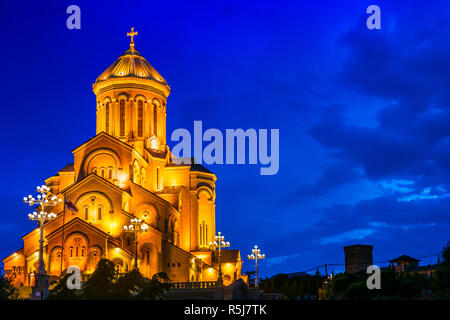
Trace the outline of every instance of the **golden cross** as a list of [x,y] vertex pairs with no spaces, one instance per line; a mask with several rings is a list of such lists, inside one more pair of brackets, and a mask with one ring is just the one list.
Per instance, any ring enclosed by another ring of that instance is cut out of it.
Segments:
[[131,32],[127,33],[127,36],[130,36],[131,38],[130,46],[134,46],[134,36],[138,35],[138,34],[137,30],[135,33],[134,28],[135,27],[131,27]]

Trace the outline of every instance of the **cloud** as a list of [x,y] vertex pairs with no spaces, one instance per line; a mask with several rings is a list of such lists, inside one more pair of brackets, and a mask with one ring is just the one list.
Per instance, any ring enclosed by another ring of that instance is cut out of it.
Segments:
[[370,228],[366,228],[364,229],[358,229],[352,230],[336,235],[322,238],[319,242],[323,245],[331,243],[340,243],[345,241],[354,240],[361,240],[366,238],[371,235],[375,232],[375,229]]
[[285,203],[298,203],[313,198],[322,196],[339,187],[345,184],[355,182],[360,179],[360,174],[355,167],[349,163],[339,162],[331,165],[324,170],[318,180],[312,184],[306,184],[298,186],[295,191],[291,192],[284,200]]
[[285,263],[287,260],[298,257],[301,255],[299,254],[294,254],[292,255],[288,255],[278,256],[266,259],[266,264],[269,266]]

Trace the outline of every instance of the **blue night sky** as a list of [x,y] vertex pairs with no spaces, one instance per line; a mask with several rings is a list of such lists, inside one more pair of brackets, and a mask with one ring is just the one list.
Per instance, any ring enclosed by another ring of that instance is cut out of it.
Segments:
[[[204,128],[280,129],[280,171],[274,176],[259,176],[260,165],[208,165],[217,174],[216,224],[229,240],[245,257],[254,244],[259,244],[268,257],[261,265],[263,275],[306,270],[322,263],[344,263],[343,246],[358,243],[374,245],[374,261],[380,261],[406,254],[416,257],[438,253],[449,239],[450,180],[450,4],[446,1],[210,1],[59,1],[32,4],[19,1],[1,1],[0,7],[2,115],[0,121],[2,130],[0,199],[2,206],[0,232],[0,258],[22,247],[21,237],[35,226],[26,219],[28,212],[21,199],[72,160],[71,150],[95,135],[95,98],[91,87],[96,78],[128,48],[126,33],[133,25],[138,32],[136,47],[173,88],[167,104],[167,135],[177,128],[193,129],[193,120],[202,120]],[[366,9],[371,3],[381,6],[382,30],[368,30],[365,25]],[[68,30],[66,9],[71,3],[81,7],[81,30]],[[244,269],[249,270],[254,265],[245,259]]]

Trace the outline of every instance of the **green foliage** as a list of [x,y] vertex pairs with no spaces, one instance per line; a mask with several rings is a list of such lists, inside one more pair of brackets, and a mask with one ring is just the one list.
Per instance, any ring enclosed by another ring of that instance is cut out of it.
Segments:
[[80,290],[72,290],[67,287],[67,281],[69,277],[72,274],[67,274],[57,282],[56,286],[52,289],[48,297],[46,298],[49,300],[73,300],[80,299]]
[[101,259],[98,263],[94,272],[91,276],[86,282],[83,287],[83,292],[82,297],[85,299],[94,300],[99,300],[112,299],[116,297],[115,278],[115,266],[113,262],[109,260],[105,259]]
[[381,272],[381,289],[377,289],[369,290],[366,283],[368,276],[365,272],[350,274],[347,273],[339,274],[331,281],[329,293],[328,299],[368,300],[375,299],[420,299],[431,289],[432,280],[426,278],[421,275],[413,273],[407,273],[397,274],[391,269],[383,269]]
[[325,282],[325,278],[317,274],[292,277],[284,274],[280,274],[268,279],[262,280],[260,287],[264,292],[269,293],[278,292],[282,293],[291,299],[304,299],[308,300],[313,299],[346,300],[404,300],[427,299],[450,299],[450,242],[443,249],[442,253],[443,261],[438,267],[436,274],[429,277],[413,272],[396,273],[392,268],[383,268],[381,271],[381,289],[377,289],[369,290],[366,283],[369,275],[364,271],[352,274],[346,273],[337,274],[330,282]]
[[450,243],[446,243],[448,244],[443,248],[442,254],[443,260],[438,271],[436,276],[434,288],[439,298],[450,299]]
[[97,265],[96,269],[89,279],[84,284],[81,290],[71,290],[67,288],[67,280],[70,275],[64,276],[53,289],[48,299],[53,300],[70,300],[74,299],[97,300],[110,300],[151,299],[160,299],[164,298],[167,292],[169,279],[165,273],[159,273],[154,275],[152,279],[144,278],[137,270],[133,270],[121,277],[117,277],[115,269],[114,263],[106,259],[101,259]]
[[260,288],[266,293],[282,293],[290,299],[297,300],[314,300],[318,299],[319,289],[321,287],[324,277],[317,275],[303,275],[299,276],[291,277],[285,274],[280,274],[268,279],[262,279],[261,281]]
[[20,298],[17,290],[6,277],[5,277],[0,268],[0,300],[19,300]]

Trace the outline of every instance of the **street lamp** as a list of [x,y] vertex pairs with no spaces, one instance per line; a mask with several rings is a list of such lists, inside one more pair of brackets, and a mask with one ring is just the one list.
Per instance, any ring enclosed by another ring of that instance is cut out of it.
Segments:
[[56,218],[56,214],[47,212],[48,207],[52,207],[61,203],[62,199],[53,194],[47,185],[37,186],[37,192],[39,193],[35,199],[32,195],[23,198],[24,202],[31,207],[34,206],[39,212],[35,211],[27,215],[30,221],[38,221],[40,229],[39,257],[39,261],[37,273],[35,276],[35,287],[40,294],[41,299],[43,299],[44,292],[48,287],[49,277],[46,272],[43,255],[44,237],[44,232],[43,228],[45,222],[50,221]]
[[221,232],[218,232],[218,235],[215,236],[215,241],[209,243],[210,248],[214,251],[217,247],[218,251],[219,268],[219,272],[218,285],[222,287],[223,281],[222,277],[221,260],[221,249],[230,246],[230,242],[228,242],[224,241],[225,237],[221,235]]
[[263,259],[265,259],[265,254],[261,254],[260,251],[260,250],[256,244],[252,250],[252,254],[250,255],[248,255],[248,259],[255,260],[255,288],[258,288],[258,260]]
[[132,218],[130,221],[130,225],[126,226],[128,225],[123,226],[124,232],[128,233],[132,233],[134,234],[135,242],[135,249],[134,254],[135,258],[134,263],[134,270],[138,270],[137,252],[138,242],[138,234],[140,233],[147,232],[148,230],[148,225],[138,218]]

